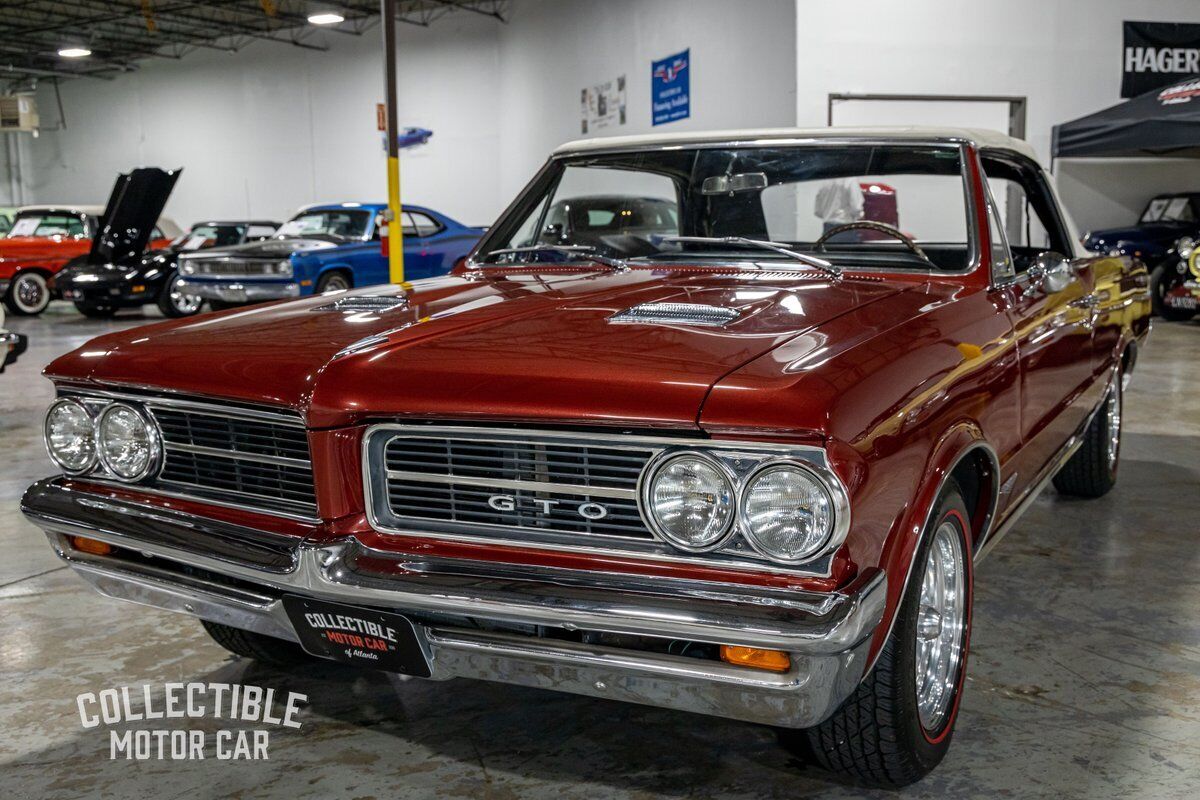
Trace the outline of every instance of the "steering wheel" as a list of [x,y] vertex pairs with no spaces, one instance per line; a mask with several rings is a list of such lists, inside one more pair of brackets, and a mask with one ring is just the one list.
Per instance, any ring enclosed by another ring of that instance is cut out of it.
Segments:
[[823,252],[829,239],[843,232],[853,230],[872,230],[882,233],[899,240],[914,254],[932,266],[936,266],[920,246],[911,238],[896,228],[884,223],[865,220],[852,222],[838,225],[824,232],[814,243],[814,249]]

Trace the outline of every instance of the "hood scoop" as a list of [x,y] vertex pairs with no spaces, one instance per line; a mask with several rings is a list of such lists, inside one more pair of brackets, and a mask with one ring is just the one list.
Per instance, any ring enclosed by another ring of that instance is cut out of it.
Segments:
[[707,327],[722,327],[738,319],[742,312],[734,308],[704,304],[669,302],[658,302],[641,304],[616,313],[608,318],[608,322],[614,324],[687,325]]
[[407,297],[379,296],[366,295],[342,297],[330,303],[316,307],[312,311],[370,312],[379,313],[399,309],[406,309],[409,305]]

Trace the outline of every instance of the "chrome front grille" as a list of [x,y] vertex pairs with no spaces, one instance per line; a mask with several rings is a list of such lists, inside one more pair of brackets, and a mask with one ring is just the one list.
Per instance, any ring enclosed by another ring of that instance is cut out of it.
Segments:
[[183,271],[185,275],[221,276],[236,277],[269,277],[277,275],[277,260],[194,259],[185,261],[186,267]]
[[661,436],[391,423],[368,428],[363,441],[363,468],[367,515],[372,527],[385,534],[631,556],[652,559],[828,575],[832,559],[827,555],[801,566],[771,567],[737,535],[718,550],[701,553],[680,552],[652,532],[643,519],[638,500],[645,467],[659,457],[677,450],[700,450],[713,454],[739,482],[764,463],[778,459],[800,459],[824,470],[824,451],[812,446],[723,441],[685,435]]
[[283,511],[315,518],[317,510],[307,434],[300,420],[281,413],[252,411],[182,402],[165,405],[150,399],[145,405],[160,428],[164,450],[164,464],[152,484],[206,498],[226,501],[274,512]]
[[391,515],[402,518],[649,539],[653,537],[642,521],[636,501],[637,482],[653,450],[553,443],[393,436],[387,440],[383,454],[387,472],[387,500]]

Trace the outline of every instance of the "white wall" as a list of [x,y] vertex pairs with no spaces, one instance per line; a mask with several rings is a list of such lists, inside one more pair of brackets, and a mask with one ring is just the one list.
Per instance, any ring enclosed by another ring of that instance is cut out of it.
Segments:
[[[61,84],[67,127],[23,142],[26,202],[66,201],[103,203],[116,173],[141,164],[185,168],[166,212],[185,225],[202,217],[286,217],[299,204],[333,200],[386,199],[385,158],[375,119],[375,106],[384,96],[379,32],[376,28],[359,37],[325,33],[330,52],[313,52],[278,43],[257,42],[235,54],[196,52],[179,61],[148,60],[138,72],[108,82],[78,79]],[[495,209],[497,136],[493,127],[464,124],[464,120],[495,115],[496,22],[458,14],[427,30],[400,26],[399,113],[401,124],[431,128],[436,134],[426,146],[407,152],[403,161],[404,197],[410,202],[428,204],[470,223],[489,221]],[[57,119],[52,91],[44,87],[38,97],[43,123],[53,126]]]
[[[984,0],[969,2],[945,0],[857,0],[853,3],[818,0],[796,0],[797,54],[797,125],[824,126],[829,93],[983,94],[1027,96],[1027,139],[1048,162],[1052,126],[1120,102],[1122,20],[1153,20],[1200,23],[1200,5],[1193,0]],[[1113,190],[1135,196],[1115,203],[1099,197],[1084,185],[1097,179],[1093,172],[1082,178],[1061,181],[1064,200],[1082,228],[1122,222],[1121,209],[1137,205],[1152,189],[1152,178],[1131,186],[1114,181]],[[1188,164],[1192,186],[1200,186],[1200,161]]]
[[[557,144],[580,137],[580,90],[624,74],[628,85],[628,124],[603,131],[609,135],[650,131],[650,61],[690,47],[692,58],[692,118],[660,126],[659,131],[791,124],[795,113],[795,33],[793,0],[757,0],[753,14],[721,0],[513,0],[509,24],[466,13],[449,14],[426,29],[399,25],[399,123],[435,131],[430,144],[401,152],[404,201],[429,205],[471,224],[490,224]],[[184,225],[202,217],[238,216],[285,217],[298,205],[316,201],[385,199],[386,187],[381,135],[376,131],[375,106],[383,97],[379,30],[373,29],[360,38],[324,32],[315,38],[332,47],[327,53],[260,41],[235,54],[196,52],[179,61],[150,59],[135,73],[111,81],[75,80],[61,84],[68,128],[22,139],[24,202],[104,202],[116,173],[142,164],[185,168],[166,212]],[[46,85],[38,97],[44,125],[58,122],[53,93]]]

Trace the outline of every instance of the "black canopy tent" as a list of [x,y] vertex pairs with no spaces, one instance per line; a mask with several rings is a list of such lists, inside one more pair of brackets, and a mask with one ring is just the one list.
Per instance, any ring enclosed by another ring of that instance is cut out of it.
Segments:
[[1052,141],[1052,158],[1091,157],[1154,157],[1200,158],[1200,76],[1194,76],[1184,81],[1146,93],[1106,109],[1054,127]]

